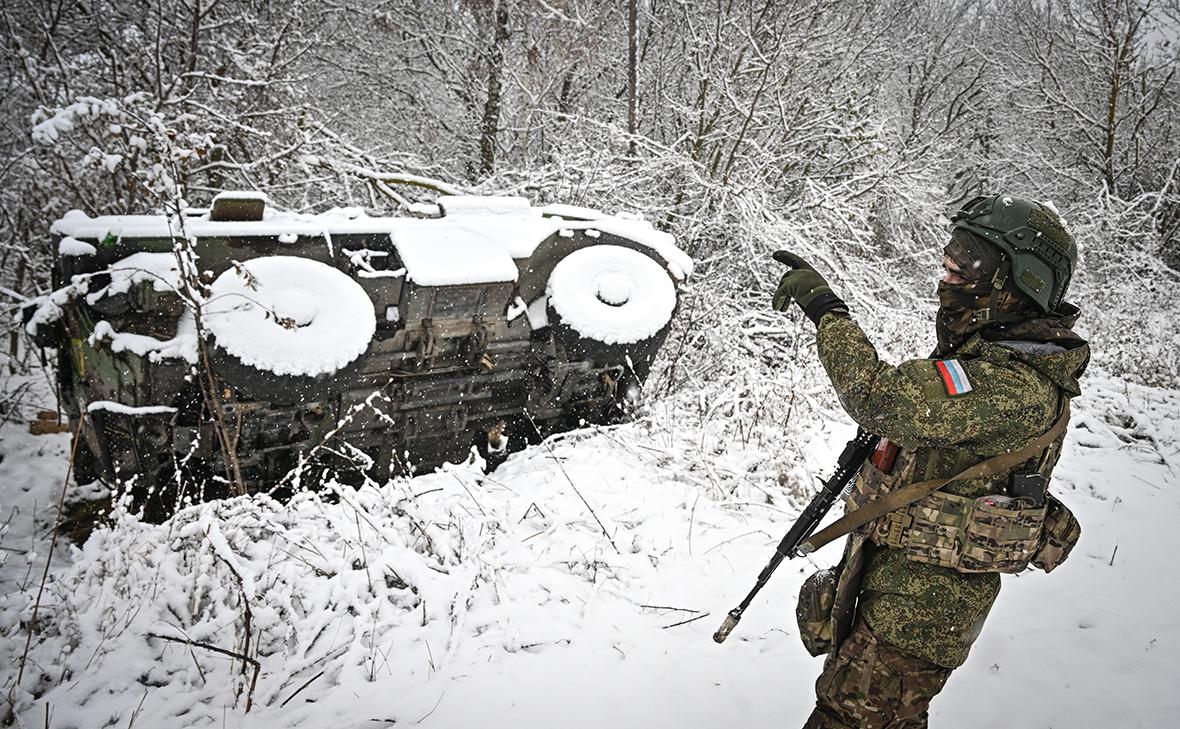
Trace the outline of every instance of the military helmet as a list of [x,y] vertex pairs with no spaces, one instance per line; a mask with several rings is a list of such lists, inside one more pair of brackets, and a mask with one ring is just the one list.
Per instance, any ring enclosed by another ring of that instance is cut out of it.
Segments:
[[951,229],[965,230],[994,245],[1004,253],[1011,267],[1010,284],[1034,301],[1043,311],[1051,312],[1061,304],[1077,262],[1077,251],[1072,237],[1065,228],[1059,215],[1052,207],[1036,201],[1004,195],[973,198],[951,217]]

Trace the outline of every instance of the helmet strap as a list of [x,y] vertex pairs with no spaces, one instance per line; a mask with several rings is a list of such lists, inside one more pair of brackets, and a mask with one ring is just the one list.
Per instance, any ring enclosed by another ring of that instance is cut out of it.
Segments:
[[983,324],[999,321],[1004,321],[1009,318],[998,314],[997,306],[999,294],[1003,289],[1006,282],[1009,269],[1009,263],[1005,257],[992,278],[992,287],[988,299],[987,307],[976,310],[975,315],[976,321]]

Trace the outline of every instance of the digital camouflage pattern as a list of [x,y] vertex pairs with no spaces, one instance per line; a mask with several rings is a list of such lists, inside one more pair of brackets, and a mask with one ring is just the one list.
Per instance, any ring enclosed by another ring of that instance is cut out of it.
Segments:
[[[988,341],[976,334],[954,353],[973,386],[969,393],[950,396],[933,359],[914,359],[895,366],[882,362],[860,327],[847,317],[831,314],[822,318],[817,331],[818,355],[845,409],[858,424],[897,443],[902,450],[888,475],[867,465],[858,479],[857,490],[861,495],[926,479],[951,477],[968,466],[998,454],[1019,449],[1053,426],[1062,400],[1080,394],[1077,379],[1088,361],[1088,346],[1077,337],[1055,336],[1056,347],[1027,348]],[[845,553],[846,568],[837,587],[833,617],[834,642],[840,647],[856,615],[868,625],[879,640],[915,657],[949,669],[963,664],[999,590],[999,574],[992,571],[969,574],[937,564],[916,561],[900,550],[867,542],[868,533],[851,535]],[[940,492],[970,500],[1006,492],[1008,473],[953,483]],[[1024,465],[1050,472],[1060,449],[1054,446],[1049,453]],[[856,508],[855,496],[848,508]]]
[[952,670],[899,651],[880,640],[860,621],[838,651],[827,659],[824,670],[816,683],[817,705],[803,729],[918,729],[927,725],[927,712],[931,698],[941,690]]
[[[844,408],[860,426],[892,440],[906,450],[935,450],[937,462],[931,466],[922,461],[914,465],[928,469],[924,478],[955,475],[948,461],[966,453],[967,466],[997,454],[1019,449],[1048,429],[1056,419],[1061,395],[1071,397],[1080,393],[1075,372],[1089,359],[1086,346],[1038,358],[974,336],[954,353],[975,388],[962,396],[949,396],[934,359],[913,359],[894,366],[880,361],[874,348],[858,325],[849,318],[829,314],[821,320],[817,333],[818,355]],[[947,490],[967,497],[997,492],[989,486],[996,479],[953,483]]]
[[981,632],[983,625],[1000,588],[1000,573],[959,573],[952,569],[914,561],[900,551],[870,545],[856,609],[858,616],[869,623],[881,639],[913,655],[948,668],[954,668],[965,662],[970,648]]

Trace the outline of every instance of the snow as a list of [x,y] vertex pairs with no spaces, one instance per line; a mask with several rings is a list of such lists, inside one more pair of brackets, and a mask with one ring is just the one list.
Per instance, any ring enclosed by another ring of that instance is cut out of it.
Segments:
[[526,314],[531,331],[538,331],[549,326],[548,315],[548,304],[549,296],[546,294],[539,297],[535,300],[527,305]]
[[406,269],[408,280],[423,286],[435,286],[516,281],[519,271],[509,252],[489,239],[489,232],[496,230],[483,224],[439,226],[432,220],[404,220],[389,235]]
[[389,278],[400,278],[406,276],[407,270],[405,267],[393,270],[367,270],[361,269],[356,271],[357,277],[366,279]]
[[59,140],[62,134],[70,132],[74,129],[77,118],[92,115],[114,115],[119,110],[116,100],[91,97],[81,97],[77,102],[56,110],[52,116],[46,117],[45,112],[40,109],[34,114],[32,132],[32,138],[35,142],[46,145],[51,145]]
[[96,292],[87,295],[88,303],[94,303],[105,296],[128,292],[134,284],[151,281],[154,291],[177,291],[181,289],[181,279],[175,254],[170,252],[164,253],[139,252],[128,256],[108,266],[107,271],[110,276],[110,283]]
[[141,357],[148,357],[151,362],[157,362],[167,359],[181,359],[193,365],[198,361],[197,331],[194,314],[187,310],[177,321],[177,330],[175,336],[167,340],[161,340],[150,336],[116,331],[110,323],[104,320],[97,322],[88,340],[92,347],[107,342],[111,352],[129,351]]
[[[18,726],[40,726],[48,705],[56,727],[93,727],[96,715],[117,725],[168,726],[220,727],[375,726],[374,719],[430,727],[688,727],[801,725],[813,702],[812,686],[823,660],[807,656],[796,636],[792,600],[812,565],[802,559],[784,563],[724,646],[709,639],[726,612],[743,597],[798,509],[782,501],[750,498],[761,489],[777,494],[772,473],[714,479],[701,472],[683,426],[658,418],[557,436],[514,456],[489,476],[476,463],[359,489],[331,484],[323,497],[304,492],[285,505],[262,495],[192,506],[164,525],[147,524],[124,512],[72,554],[59,545],[22,690],[15,693]],[[1035,571],[1009,577],[973,653],[933,705],[931,726],[1102,729],[1170,726],[1180,708],[1173,686],[1180,669],[1180,619],[1168,608],[1179,595],[1169,576],[1180,536],[1172,527],[1180,509],[1173,459],[1180,442],[1178,393],[1099,378],[1088,380],[1052,487],[1083,520],[1083,539],[1068,562],[1049,576]],[[37,581],[23,576],[45,556],[26,524],[34,499],[43,504],[60,487],[69,435],[36,437],[9,426],[0,431],[0,498],[19,513],[2,543],[0,574],[7,581],[0,602],[0,680],[11,686]],[[251,653],[262,663],[250,714],[244,712],[251,670],[210,650],[149,637],[157,634],[240,652],[246,603],[251,613]],[[807,466],[826,473],[852,425],[816,431]],[[836,562],[840,548],[831,545],[813,557],[819,567]],[[711,457],[718,468],[739,463]]]
[[[1039,201],[1051,211],[1056,214],[1060,221],[1062,226],[1067,230],[1076,230],[1071,221],[1067,220],[1053,200],[1049,199]],[[1075,239],[1075,245],[1080,245]]]
[[87,256],[97,254],[97,249],[93,245],[65,235],[59,242],[58,251],[58,256]]
[[657,230],[644,220],[626,219],[621,215],[615,218],[606,218],[584,223],[583,227],[615,235],[632,240],[657,252],[667,261],[670,272],[677,281],[682,281],[691,276],[693,269],[692,259],[675,245],[674,238],[669,234]]
[[635,250],[618,246],[596,245],[573,251],[554,266],[547,289],[550,304],[566,324],[583,336],[609,344],[637,342],[655,335],[669,322],[676,305],[675,287],[664,268],[648,256]]
[[265,193],[257,191],[224,191],[215,195],[212,200],[212,205],[216,205],[219,201],[226,200],[239,200],[260,201],[264,203],[269,203],[269,198]]
[[[128,256],[108,266],[105,271],[110,277],[109,283],[97,291],[89,292],[91,275],[76,275],[70,283],[54,292],[36,299],[37,309],[26,326],[26,331],[33,335],[39,326],[57,321],[63,314],[62,306],[73,296],[86,295],[88,302],[92,304],[109,295],[129,292],[134,284],[150,281],[155,291],[178,291],[182,285],[175,254],[140,252]],[[78,256],[95,254],[96,250],[94,246],[66,235],[59,243],[59,255]],[[71,211],[64,219],[76,219],[76,211]]]
[[566,218],[578,220],[595,220],[608,217],[606,214],[599,210],[593,208],[562,204],[550,204],[540,208],[540,213],[545,216],[556,216],[560,218]]
[[433,217],[442,216],[442,209],[436,204],[428,203],[414,202],[407,205],[407,211],[413,215],[417,215]]
[[520,297],[516,297],[506,310],[505,316],[508,321],[513,321],[528,310],[528,305]]
[[367,294],[351,277],[328,265],[309,259],[287,256],[271,256],[249,260],[225,271],[211,284],[211,295],[203,310],[205,326],[219,346],[249,366],[281,375],[319,376],[333,373],[355,360],[368,348],[376,327],[375,309]]
[[407,274],[407,270],[403,268],[392,270],[374,270],[372,263],[373,258],[385,259],[391,254],[387,251],[363,249],[356,250],[344,249],[343,253],[347,256],[352,267],[358,277],[367,279],[384,278],[401,278]]
[[104,169],[108,172],[114,172],[115,170],[124,159],[122,155],[116,154],[102,154],[101,163]]
[[442,196],[436,201],[446,217],[456,217],[474,215],[482,217],[503,215],[512,216],[529,215],[531,208],[527,198],[515,196]]
[[72,282],[48,294],[37,297],[29,305],[36,307],[25,327],[27,333],[35,337],[40,326],[51,324],[61,319],[64,314],[63,306],[73,297],[83,295],[88,291],[89,285],[88,279],[76,276]]
[[116,402],[104,400],[90,402],[85,409],[89,413],[102,411],[133,416],[142,415],[171,414],[177,412],[176,408],[168,406],[129,406]]

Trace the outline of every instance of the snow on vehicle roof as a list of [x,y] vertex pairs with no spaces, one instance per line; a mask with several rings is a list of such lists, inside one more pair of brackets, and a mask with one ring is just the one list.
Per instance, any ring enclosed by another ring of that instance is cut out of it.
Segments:
[[[674,238],[640,219],[607,215],[595,210],[565,206],[532,207],[524,197],[443,196],[437,206],[447,214],[440,218],[370,217],[358,208],[336,209],[313,215],[265,209],[262,221],[212,221],[205,215],[182,217],[155,215],[90,217],[75,209],[51,225],[52,233],[79,239],[103,239],[108,236],[165,238],[177,236],[213,237],[326,236],[345,234],[388,234],[404,261],[409,279],[423,285],[515,281],[517,273],[512,259],[528,259],[542,242],[563,229],[604,232],[626,238],[652,250],[667,262],[670,274],[679,281],[692,274],[692,260],[675,245]],[[254,193],[221,193],[227,197],[243,197]],[[563,213],[580,220],[565,219]]]
[[542,214],[548,216],[556,216],[573,219],[597,220],[608,217],[605,213],[593,208],[562,204],[552,204],[539,208]]
[[269,198],[265,193],[257,191],[226,191],[216,194],[212,201],[212,205],[216,205],[219,201],[226,200],[242,200],[261,201],[265,203],[269,202]]
[[475,216],[467,223],[439,225],[439,221],[430,219],[396,219],[390,237],[407,272],[408,279],[416,284],[429,286],[516,281],[518,270],[508,250],[498,241],[500,230],[487,224],[484,216]]
[[438,199],[437,203],[446,216],[475,214],[482,215],[529,215],[530,204],[527,198],[515,196],[443,196]]
[[58,251],[58,256],[81,256],[94,255],[98,250],[92,245],[68,236],[64,236],[59,242]]

